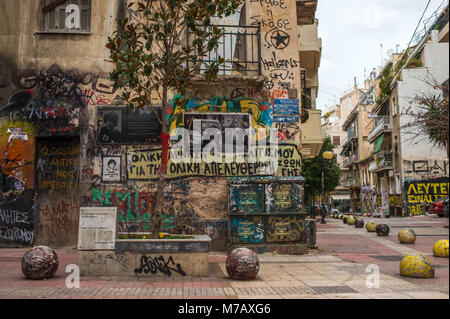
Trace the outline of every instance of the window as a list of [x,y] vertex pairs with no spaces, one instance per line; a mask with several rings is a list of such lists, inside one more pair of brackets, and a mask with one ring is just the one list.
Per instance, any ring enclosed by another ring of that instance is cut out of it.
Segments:
[[90,32],[91,22],[91,0],[42,0],[42,10],[44,18],[43,21],[43,31],[62,32]]
[[338,146],[340,146],[340,136],[333,136],[333,145]]

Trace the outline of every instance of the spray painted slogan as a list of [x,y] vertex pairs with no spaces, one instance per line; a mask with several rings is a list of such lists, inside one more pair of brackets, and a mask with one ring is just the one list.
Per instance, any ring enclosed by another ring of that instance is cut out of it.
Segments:
[[297,29],[296,2],[292,0],[282,0],[278,1],[264,0],[253,0],[248,3],[247,24],[254,26],[259,25],[261,28],[262,45],[261,60],[264,75],[269,79],[263,84],[267,90],[280,89],[300,89],[297,87],[300,82],[300,62],[292,58],[298,55],[298,38]]
[[435,201],[444,196],[448,196],[449,192],[449,178],[447,177],[445,178],[433,179],[417,181],[409,181],[405,182],[404,187],[404,193],[406,209],[410,216],[423,215],[424,213],[422,205],[426,200],[429,204]]
[[[257,175],[275,175],[285,177],[301,175],[302,161],[301,154],[295,145],[281,145],[277,148],[256,148],[254,153],[264,156],[255,156],[256,161],[251,162],[246,154],[242,162],[234,161],[229,163],[221,161],[206,161],[202,160],[198,163],[193,162],[187,163],[178,163],[174,162],[170,159],[168,165],[167,179],[195,176],[216,177],[252,176]],[[145,150],[131,151],[127,153],[127,176],[129,180],[156,180],[161,158],[161,149]],[[260,159],[265,157],[265,161]]]

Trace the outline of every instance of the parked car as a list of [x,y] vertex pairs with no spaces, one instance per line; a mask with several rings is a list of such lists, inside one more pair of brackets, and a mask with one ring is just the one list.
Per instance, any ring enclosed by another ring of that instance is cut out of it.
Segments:
[[[440,217],[448,216],[448,198],[450,197],[446,196],[448,197],[443,197],[432,203],[431,204],[429,207],[429,213],[432,214],[436,214]],[[446,214],[445,211],[444,206],[446,206]],[[443,204],[446,203],[446,205]]]
[[449,199],[448,197],[444,200],[443,205],[443,214],[445,217],[449,217]]

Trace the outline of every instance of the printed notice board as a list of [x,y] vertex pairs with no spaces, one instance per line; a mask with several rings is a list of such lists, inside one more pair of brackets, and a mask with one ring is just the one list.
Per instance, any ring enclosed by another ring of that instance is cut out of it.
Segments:
[[297,99],[274,99],[274,107],[273,112],[274,114],[291,115],[299,115],[299,100]]
[[115,248],[116,229],[117,221],[117,207],[80,207],[80,214],[79,224],[78,247],[79,250],[114,250]]

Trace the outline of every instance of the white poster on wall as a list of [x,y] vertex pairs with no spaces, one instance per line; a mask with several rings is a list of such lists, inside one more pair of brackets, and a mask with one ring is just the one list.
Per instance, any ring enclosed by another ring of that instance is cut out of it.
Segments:
[[80,210],[79,229],[78,240],[78,250],[114,250],[115,248],[116,231],[117,223],[117,207],[81,207]]
[[121,157],[119,156],[104,156],[103,159],[102,164],[103,162],[102,169],[102,181],[107,182],[120,182],[121,180]]

